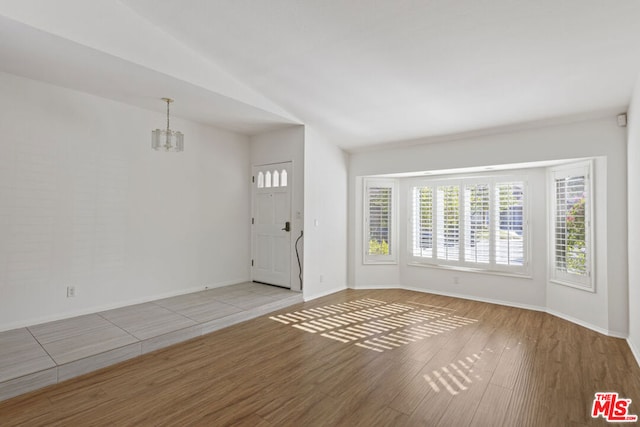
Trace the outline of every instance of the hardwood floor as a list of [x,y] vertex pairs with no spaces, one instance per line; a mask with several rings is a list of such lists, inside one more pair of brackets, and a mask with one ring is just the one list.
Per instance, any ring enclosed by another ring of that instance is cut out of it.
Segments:
[[607,337],[544,313],[401,290],[353,291],[349,290],[275,312],[120,364],[0,403],[0,426],[25,425],[140,425],[359,426],[439,426],[559,426],[606,425],[604,418],[592,419],[590,413],[595,392],[614,391],[631,400],[630,413],[640,414],[640,371],[624,340]]

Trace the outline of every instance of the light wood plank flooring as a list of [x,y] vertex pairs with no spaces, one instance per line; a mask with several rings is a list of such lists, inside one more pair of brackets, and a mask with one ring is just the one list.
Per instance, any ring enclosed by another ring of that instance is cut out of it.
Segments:
[[0,425],[100,425],[121,426],[136,425],[363,426],[561,426],[608,425],[602,418],[592,419],[590,413],[595,392],[616,391],[623,397],[632,399],[631,413],[640,415],[640,370],[623,339],[610,338],[545,313],[401,290],[347,291],[302,303],[47,388],[0,403]]

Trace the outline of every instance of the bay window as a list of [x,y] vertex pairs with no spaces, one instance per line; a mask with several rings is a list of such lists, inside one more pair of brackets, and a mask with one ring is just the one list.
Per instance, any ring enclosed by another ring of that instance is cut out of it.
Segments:
[[526,202],[526,181],[518,177],[507,176],[503,177],[475,177],[450,180],[417,181],[410,189],[410,262],[417,263],[521,274],[528,274],[528,230]]

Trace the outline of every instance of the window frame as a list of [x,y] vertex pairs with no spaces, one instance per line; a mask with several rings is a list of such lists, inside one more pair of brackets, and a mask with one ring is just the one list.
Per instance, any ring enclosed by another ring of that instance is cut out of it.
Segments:
[[[574,162],[554,167],[548,169],[548,185],[549,191],[548,195],[549,205],[548,213],[549,219],[549,241],[548,249],[549,257],[548,261],[549,281],[553,283],[575,288],[589,292],[595,293],[595,262],[594,225],[595,221],[594,212],[594,160]],[[556,268],[556,224],[557,208],[556,179],[560,177],[568,178],[582,175],[583,173],[585,177],[585,253],[586,275],[573,274]]]
[[[480,174],[474,175],[410,179],[407,183],[408,187],[407,219],[408,223],[407,236],[407,243],[408,265],[436,267],[501,275],[513,275],[519,277],[530,277],[531,265],[529,210],[528,177],[525,173],[512,174],[486,175]],[[523,258],[522,265],[497,264],[496,230],[500,230],[499,219],[499,212],[495,202],[499,199],[495,192],[499,184],[521,182],[523,186],[522,205],[522,222]],[[489,199],[489,262],[478,262],[468,261],[466,257],[467,235],[469,219],[467,213],[467,188],[479,185],[488,185]],[[459,255],[458,260],[447,260],[438,258],[437,227],[437,219],[440,215],[437,200],[438,187],[456,185],[459,189],[459,206],[458,210],[459,224]],[[431,188],[433,203],[433,212],[432,235],[433,240],[431,256],[416,256],[418,249],[415,244],[417,240],[415,234],[417,229],[415,223],[417,217],[413,214],[416,203],[414,196],[416,188]]]
[[[396,179],[370,178],[364,178],[363,183],[363,229],[362,248],[363,264],[398,264],[398,208],[398,183]],[[369,208],[370,192],[370,188],[377,188],[381,187],[391,189],[390,224],[388,228],[391,236],[388,243],[389,247],[389,255],[381,255],[369,254],[368,250],[370,241],[369,226],[369,217],[370,213]]]

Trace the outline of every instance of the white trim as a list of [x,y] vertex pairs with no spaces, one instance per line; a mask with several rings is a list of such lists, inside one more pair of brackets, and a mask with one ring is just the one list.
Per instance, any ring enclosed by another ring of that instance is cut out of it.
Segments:
[[405,289],[399,284],[378,284],[376,285],[371,285],[363,287],[356,287],[352,289],[359,290],[370,290],[391,289]]
[[289,195],[289,222],[291,228],[289,234],[289,269],[288,288],[283,284],[274,283],[273,286],[280,286],[295,291],[301,291],[301,284],[298,278],[295,242],[299,236],[298,231],[303,231],[301,226],[298,230],[294,213],[294,196],[296,183],[294,179],[295,167],[293,159],[263,164],[253,164],[251,168],[251,173],[252,177],[250,181],[251,189],[251,215],[252,221],[250,227],[250,245],[251,259],[250,272],[251,280],[254,280],[254,267],[253,262],[256,258],[255,249],[255,230],[253,221],[256,216],[256,192],[258,183],[256,181],[260,168],[268,168],[277,165],[279,170],[283,164],[285,169],[288,167],[289,171],[286,188]]
[[639,367],[640,367],[640,350],[636,348],[630,338],[627,338],[626,340],[629,347]]
[[491,298],[487,298],[455,293],[451,292],[447,292],[429,289],[424,289],[416,287],[403,287],[402,289],[445,296],[480,302],[493,304],[536,311],[542,312],[546,312],[546,308],[539,306],[495,299]]
[[640,366],[640,352],[635,349],[627,337],[626,333],[615,331],[605,329],[581,320],[547,308],[546,307],[488,298],[474,296],[463,294],[427,289],[416,287],[401,287],[398,285],[392,285],[386,286],[361,286],[356,289],[360,290],[373,289],[400,289],[414,291],[429,294],[439,295],[456,298],[511,307],[524,309],[546,313],[602,334],[613,337],[626,339],[632,352]]
[[377,285],[373,286],[360,286],[355,289],[360,290],[396,289],[407,290],[430,294],[438,295],[480,302],[500,305],[537,311],[546,312],[544,307],[527,304],[518,303],[494,299],[467,295],[463,294],[454,293],[416,287],[409,287],[397,285]]
[[[508,173],[482,173],[467,175],[443,177],[438,176],[414,178],[407,178],[407,212],[406,248],[409,265],[431,265],[442,267],[460,268],[464,271],[482,272],[511,275],[515,277],[530,276],[531,268],[531,244],[529,194],[529,176],[524,170]],[[499,205],[500,197],[497,192],[500,184],[512,184],[521,183],[523,187],[522,196],[522,221],[523,261],[522,265],[507,265],[499,264],[496,259],[496,244],[501,229],[499,211]],[[486,185],[488,189],[487,207],[489,208],[489,259],[485,264],[466,260],[467,228],[469,219],[466,212],[467,206],[467,187],[478,184]],[[447,260],[438,256],[439,246],[438,241],[441,231],[438,226],[438,222],[442,215],[439,211],[438,192],[442,186],[454,186],[459,189],[458,214],[458,239],[459,257],[455,260]],[[433,214],[432,235],[433,242],[430,256],[413,255],[417,249],[415,245],[416,197],[415,190],[418,188],[429,188],[432,192],[432,210]]]
[[593,293],[597,292],[594,290],[596,289],[591,289],[583,285],[565,280],[557,279],[550,278],[549,281],[550,283],[563,286],[570,287]]
[[577,123],[588,122],[605,119],[614,119],[620,112],[622,108],[616,107],[591,111],[587,113],[581,113],[550,118],[530,121],[463,132],[438,136],[423,137],[372,145],[363,145],[347,149],[346,152],[354,154],[359,153],[365,153],[393,149],[406,148],[436,143],[466,141],[466,140],[534,130],[539,130],[561,126],[571,125]]
[[342,287],[336,287],[325,290],[319,292],[307,294],[305,294],[303,289],[303,298],[304,302],[306,302],[319,298],[338,292],[343,291],[349,289],[345,286],[340,286]]
[[[366,177],[363,179],[362,222],[362,227],[363,231],[362,240],[362,263],[365,265],[373,265],[382,264],[393,265],[398,264],[399,256],[399,240],[398,236],[399,228],[399,209],[398,205],[399,191],[399,184],[397,179],[384,179],[372,177]],[[368,251],[370,243],[369,238],[369,187],[382,187],[391,189],[390,225],[387,229],[391,235],[390,241],[388,243],[390,255],[369,255]]]
[[[548,191],[547,201],[548,205],[548,280],[553,283],[578,289],[592,293],[596,293],[596,277],[594,252],[596,248],[595,235],[595,211],[594,158],[547,169]],[[585,173],[585,191],[586,195],[585,218],[586,275],[578,275],[557,270],[555,257],[556,241],[556,181],[557,177],[579,176]]]
[[[211,284],[207,284],[204,286],[204,290],[212,289],[227,286],[244,283],[248,282],[252,282],[252,278],[246,278],[244,279],[236,279],[223,281],[219,282],[215,282]],[[198,289],[202,290],[202,287]],[[178,295],[173,295],[176,296],[181,294],[176,294]],[[190,292],[185,292],[188,293],[192,293]]]
[[551,315],[566,320],[570,322],[584,327],[605,335],[618,338],[626,338],[627,334],[622,333],[615,331],[608,330],[576,318],[556,311],[551,309],[547,309],[546,312]]
[[145,303],[167,298],[178,296],[215,288],[248,282],[252,280],[249,278],[243,278],[213,283],[208,285],[189,288],[135,299],[78,310],[71,311],[56,315],[43,317],[0,325],[0,332],[37,325],[84,315],[92,314],[133,305]]

